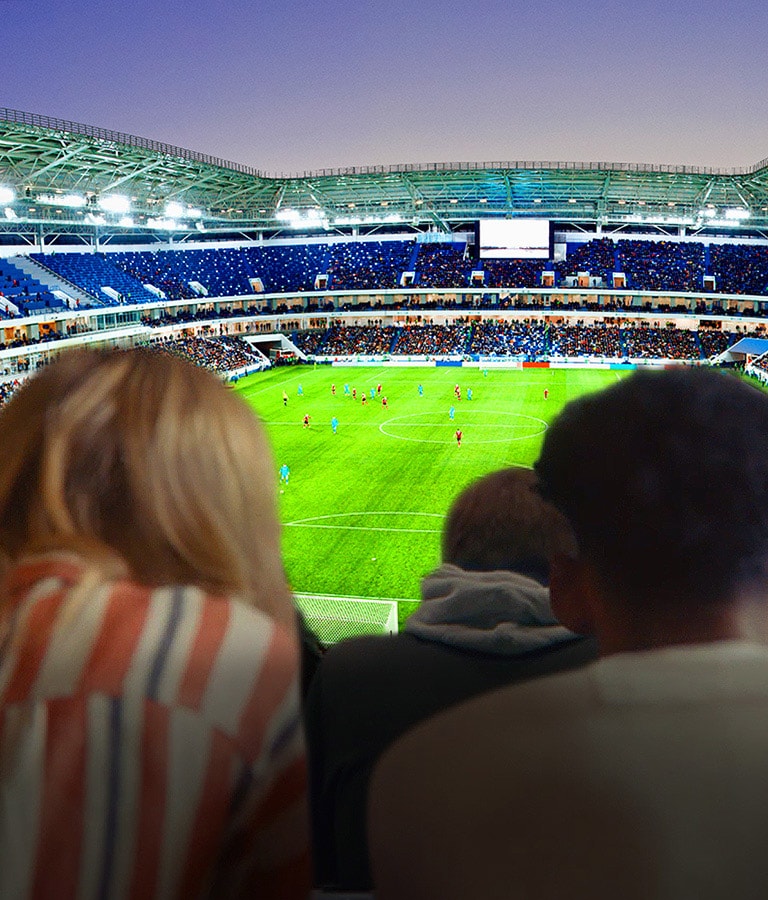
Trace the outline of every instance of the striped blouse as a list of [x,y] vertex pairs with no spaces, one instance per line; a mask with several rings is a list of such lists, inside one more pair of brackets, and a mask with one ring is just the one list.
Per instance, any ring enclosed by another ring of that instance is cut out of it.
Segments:
[[0,897],[111,898],[168,897],[306,897],[309,890],[305,764],[298,695],[298,654],[294,634],[251,607],[189,587],[149,588],[125,581],[101,583],[70,557],[37,557],[13,570],[0,590],[7,601],[0,623]]

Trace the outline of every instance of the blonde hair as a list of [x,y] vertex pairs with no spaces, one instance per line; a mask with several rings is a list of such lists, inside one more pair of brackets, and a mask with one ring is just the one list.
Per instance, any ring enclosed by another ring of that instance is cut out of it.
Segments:
[[55,550],[73,551],[108,572],[121,564],[128,576],[144,584],[195,584],[213,592],[235,593],[279,621],[291,622],[294,614],[281,562],[273,464],[265,434],[250,409],[212,374],[181,359],[149,350],[68,352],[25,384],[0,413],[0,543],[7,566],[26,554]]

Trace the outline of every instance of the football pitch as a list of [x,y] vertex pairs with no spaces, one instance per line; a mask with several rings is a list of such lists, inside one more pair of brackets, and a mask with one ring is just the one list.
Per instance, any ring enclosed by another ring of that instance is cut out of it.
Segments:
[[[279,497],[286,571],[294,591],[336,596],[398,599],[400,624],[417,605],[420,578],[440,564],[440,530],[451,501],[468,483],[489,472],[510,465],[531,466],[537,457],[548,424],[567,401],[615,382],[625,373],[612,370],[546,369],[503,370],[447,367],[335,367],[318,365],[274,369],[240,380],[235,388],[255,409],[268,430],[275,457],[275,479],[281,466],[290,468],[288,484],[281,483]],[[459,383],[462,399],[456,399],[453,388]],[[462,432],[461,446],[457,446],[456,429]],[[305,414],[311,416],[308,428],[302,424]],[[335,435],[330,421],[339,420]]]

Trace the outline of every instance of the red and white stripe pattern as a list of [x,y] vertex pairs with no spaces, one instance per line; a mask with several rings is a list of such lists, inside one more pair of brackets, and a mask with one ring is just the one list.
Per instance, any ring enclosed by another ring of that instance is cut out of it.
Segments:
[[194,587],[146,588],[126,581],[102,584],[72,559],[46,557],[27,562],[10,573],[3,590],[0,661],[0,897],[110,898],[223,896],[306,897],[310,886],[304,753],[298,691],[298,653],[294,635],[258,611],[230,599],[211,596]]

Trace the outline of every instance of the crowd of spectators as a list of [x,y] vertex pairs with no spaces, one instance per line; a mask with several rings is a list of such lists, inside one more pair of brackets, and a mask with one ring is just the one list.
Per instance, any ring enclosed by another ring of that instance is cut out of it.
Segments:
[[184,337],[151,344],[152,349],[180,357],[215,372],[223,374],[238,369],[260,365],[264,358],[254,350],[247,341],[236,337],[200,338]]
[[389,354],[398,330],[394,327],[377,325],[367,326],[355,326],[333,325],[321,332],[322,336],[319,342],[312,332],[297,333],[294,337],[298,347],[305,353],[311,353],[306,348],[305,340],[309,340],[312,346],[318,348],[314,352],[318,355],[336,356]]
[[723,293],[744,294],[768,294],[768,247],[739,245],[727,244],[729,245],[712,245],[710,249],[711,271],[716,278],[716,290]]
[[474,264],[467,254],[466,245],[455,243],[420,244],[416,261],[417,287],[448,288],[467,287],[469,283],[469,276]]
[[[385,241],[350,240],[318,243],[256,244],[246,247],[97,253],[32,254],[32,258],[93,295],[101,305],[116,302],[101,291],[105,285],[119,292],[119,303],[147,302],[156,296],[142,286],[151,285],[171,300],[252,295],[261,291],[272,293],[301,293],[317,290],[337,291],[346,290],[371,291],[400,288],[403,272],[415,271],[414,287],[444,289],[471,287],[471,271],[484,271],[482,284],[489,289],[541,287],[543,270],[554,271],[555,287],[570,286],[578,272],[587,272],[603,286],[612,287],[612,272],[624,272],[629,290],[691,292],[712,291],[704,285],[704,275],[714,275],[717,293],[768,295],[768,246],[706,244],[696,241],[616,239],[603,237],[568,245],[564,260],[479,260],[465,242],[420,243],[413,239]],[[23,304],[56,306],[61,304],[38,283],[27,285]],[[0,294],[20,278],[4,279],[0,268]]]
[[456,324],[442,326],[428,324],[424,325],[411,325],[400,328],[392,344],[391,350],[392,354],[409,355],[447,355],[466,352],[469,333],[468,325]]
[[703,244],[666,241],[650,241],[622,240],[617,242],[617,259],[618,271],[623,271],[628,279],[628,287],[640,290],[667,291],[702,291],[705,271],[705,248]]
[[401,275],[407,268],[412,248],[406,241],[383,241],[381,242],[341,242],[331,245],[330,258],[327,268],[330,288],[334,290],[360,289],[365,290],[399,288]]
[[542,260],[482,260],[482,268],[484,272],[484,285],[491,288],[514,287],[523,288],[541,286],[541,274],[547,264]]
[[610,286],[610,276],[613,271],[618,271],[616,264],[616,244],[609,238],[598,238],[569,248],[565,260],[559,260],[555,265],[555,271],[560,280],[577,275],[581,271],[589,272],[591,276],[599,277],[606,286]]
[[587,357],[592,356],[618,358],[622,356],[621,330],[618,326],[606,325],[586,326],[582,324],[552,326],[549,333],[549,351],[552,356],[575,357]]
[[302,352],[310,356],[330,356],[380,354],[409,355],[470,355],[520,357],[533,361],[557,357],[593,357],[617,359],[644,359],[653,358],[692,360],[707,359],[725,349],[745,334],[704,328],[697,331],[672,326],[660,327],[622,323],[605,322],[548,325],[531,322],[484,322],[443,326],[428,324],[404,326],[333,326],[327,329],[293,333],[292,339]]
[[546,330],[543,325],[525,320],[521,322],[509,322],[494,320],[473,323],[469,343],[467,349],[470,354],[510,356],[523,356],[527,359],[531,360],[544,355],[546,351]]

